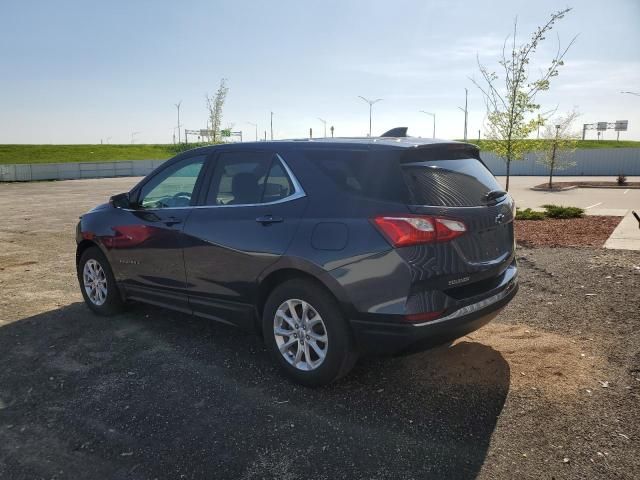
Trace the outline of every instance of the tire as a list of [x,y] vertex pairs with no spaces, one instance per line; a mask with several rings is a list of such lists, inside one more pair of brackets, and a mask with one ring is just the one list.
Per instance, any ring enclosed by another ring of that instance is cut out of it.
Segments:
[[[98,247],[90,247],[83,252],[78,263],[77,271],[81,292],[85,302],[90,309],[99,315],[108,316],[116,314],[120,312],[124,309],[124,303],[108,261],[106,257]],[[96,282],[96,286],[103,287],[93,289],[89,287],[89,293],[84,280],[94,279]],[[84,276],[86,272],[88,276]]]
[[[275,288],[269,296],[263,310],[262,328],[266,347],[275,361],[290,379],[302,385],[313,387],[328,384],[346,375],[353,367],[357,359],[350,330],[344,317],[334,297],[320,285],[313,281],[302,279],[293,279],[285,282]],[[318,352],[324,352],[322,360]],[[295,316],[291,314],[292,307],[295,312]],[[300,341],[303,333],[306,339]],[[297,352],[301,352],[299,362]]]

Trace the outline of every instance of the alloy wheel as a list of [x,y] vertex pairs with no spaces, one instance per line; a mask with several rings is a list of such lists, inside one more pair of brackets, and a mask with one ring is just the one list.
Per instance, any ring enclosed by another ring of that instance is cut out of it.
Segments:
[[326,358],[328,346],[328,337],[326,327],[320,315],[314,307],[304,300],[296,299],[289,299],[282,303],[277,309],[274,317],[273,326],[274,335],[278,349],[287,362],[298,370],[309,371],[318,368]]
[[107,280],[105,272],[103,268],[97,260],[93,259],[89,259],[85,264],[83,270],[83,278],[84,288],[88,298],[94,305],[99,306],[103,305],[107,298]]

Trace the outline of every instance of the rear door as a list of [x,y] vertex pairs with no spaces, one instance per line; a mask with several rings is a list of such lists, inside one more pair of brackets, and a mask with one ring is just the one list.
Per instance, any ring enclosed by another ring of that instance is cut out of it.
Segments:
[[434,268],[444,274],[456,275],[462,273],[492,273],[511,262],[514,252],[513,217],[515,204],[480,160],[462,152],[453,151],[448,154],[445,150],[439,155],[417,149],[402,155],[401,166],[404,178],[410,193],[410,210],[417,214],[437,215],[462,220],[466,225],[467,233],[451,242],[438,246],[438,263]]
[[295,234],[307,200],[304,192],[281,156],[270,151],[236,151],[219,152],[210,176],[206,181],[209,190],[204,204],[195,209],[187,221],[184,231],[186,241],[184,255],[190,305],[194,313],[247,327],[252,326],[254,295],[259,274],[283,255]]

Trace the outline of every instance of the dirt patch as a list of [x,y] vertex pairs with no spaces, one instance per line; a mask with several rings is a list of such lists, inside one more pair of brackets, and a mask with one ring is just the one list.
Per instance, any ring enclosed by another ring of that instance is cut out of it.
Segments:
[[460,385],[497,386],[502,376],[499,370],[503,368],[498,356],[503,357],[508,363],[510,374],[510,390],[516,392],[538,391],[551,402],[562,402],[567,397],[584,394],[603,387],[599,381],[606,381],[609,366],[606,359],[595,351],[591,342],[534,328],[527,325],[493,322],[454,343],[458,348],[454,350],[443,348],[432,354],[431,363],[424,365],[419,355],[407,361],[414,362],[414,377],[422,381],[438,379]]
[[511,370],[511,388],[518,390],[527,389],[540,390],[552,401],[559,401],[564,395],[575,395],[582,391],[593,390],[602,386],[598,381],[606,379],[606,360],[592,352],[592,346],[587,342],[579,342],[569,337],[548,332],[523,325],[506,325],[499,323],[492,323],[464,338],[490,346],[502,354],[509,363]]
[[566,219],[555,219],[549,218],[542,220],[515,220],[515,227],[516,238],[519,245],[539,247],[544,246],[552,247],[577,246],[602,247],[621,220],[621,217],[599,216],[586,216],[582,218]]

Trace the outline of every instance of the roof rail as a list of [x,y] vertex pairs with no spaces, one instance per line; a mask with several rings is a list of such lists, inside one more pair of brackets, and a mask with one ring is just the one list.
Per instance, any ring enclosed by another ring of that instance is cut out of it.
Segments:
[[396,127],[382,134],[380,137],[407,137],[407,133],[408,127]]

